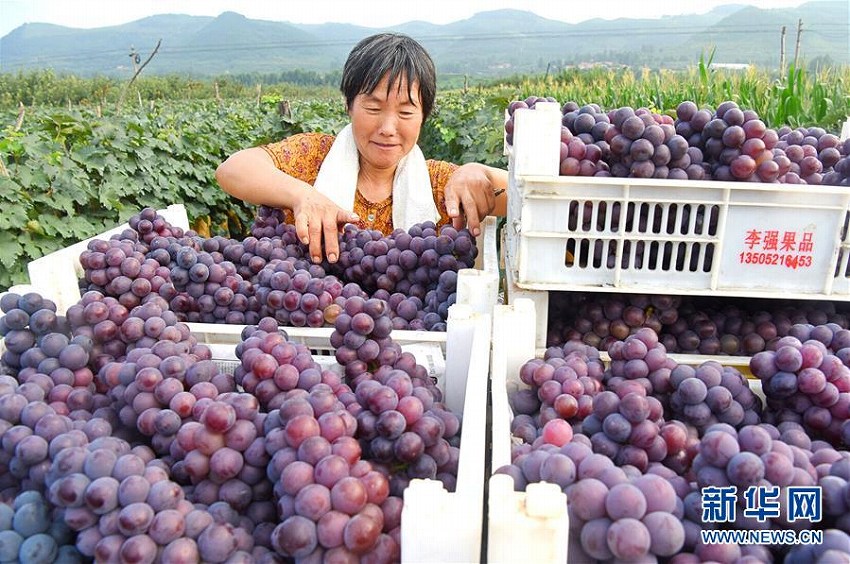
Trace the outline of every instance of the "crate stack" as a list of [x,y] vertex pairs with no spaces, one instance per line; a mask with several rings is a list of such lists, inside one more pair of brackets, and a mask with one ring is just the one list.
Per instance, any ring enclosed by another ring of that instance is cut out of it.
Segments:
[[[565,496],[555,484],[529,483],[525,492],[515,492],[512,477],[492,472],[511,463],[511,447],[517,439],[511,433],[512,409],[508,399],[510,392],[529,387],[519,379],[520,369],[530,359],[542,358],[546,348],[550,291],[587,292],[850,301],[850,228],[850,193],[843,187],[630,178],[559,176],[561,128],[560,105],[539,100],[533,108],[514,111],[513,145],[505,151],[509,161],[508,214],[502,238],[507,304],[495,306],[491,366],[492,443],[491,474],[488,484],[488,562],[582,562],[589,558],[570,531]],[[768,231],[790,232],[808,243],[803,251],[747,260],[753,236]],[[712,358],[746,373],[749,357],[710,357],[699,355],[667,355],[678,363],[696,365]],[[648,229],[628,220],[626,211],[649,213]],[[761,381],[749,378],[750,389],[764,401]],[[637,246],[656,249],[636,261]],[[677,228],[653,231],[653,223]],[[590,217],[589,223],[575,217],[576,211]],[[701,215],[715,221],[695,221]],[[683,217],[683,208],[695,212]],[[618,206],[619,216],[610,212]]]
[[[814,198],[812,186],[803,185],[631,178],[559,176],[560,111],[557,104],[539,102],[534,110],[520,109],[515,114],[514,142],[509,154],[508,216],[505,232],[507,300],[523,297],[534,301],[537,312],[537,347],[545,347],[549,291],[603,292],[850,301],[850,232],[846,228],[850,199],[846,188],[820,185]],[[797,252],[758,253],[757,239],[767,232],[792,233],[800,243]],[[640,212],[648,213],[648,228],[627,218]],[[575,210],[589,211],[591,219],[589,228],[575,217]],[[645,251],[640,259],[635,256],[641,246]],[[651,227],[657,217],[662,229]],[[712,221],[697,221],[712,216]]]

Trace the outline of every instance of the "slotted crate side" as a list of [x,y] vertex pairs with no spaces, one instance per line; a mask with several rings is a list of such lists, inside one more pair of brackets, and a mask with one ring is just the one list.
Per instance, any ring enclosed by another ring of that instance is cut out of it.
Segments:
[[[130,227],[125,223],[114,228],[32,261],[27,265],[31,285],[36,288],[38,292],[45,296],[50,296],[56,303],[58,313],[64,314],[70,306],[80,301],[79,281],[83,275],[83,269],[79,262],[79,256],[86,249],[89,242],[95,239],[108,239]],[[157,210],[158,214],[162,216],[173,226],[188,230],[190,225],[184,204],[173,204],[164,209]]]
[[[514,147],[509,151],[509,197],[507,231],[507,255],[517,285],[523,289],[609,291],[771,297],[850,299],[850,245],[846,225],[850,203],[850,193],[841,187],[701,181],[557,176],[557,151],[560,128],[559,112],[522,109],[515,113]],[[635,219],[643,211],[648,220],[643,223]]]
[[[828,191],[813,201],[811,191],[783,187],[765,191],[764,186],[773,186],[704,182],[694,186],[672,188],[644,179],[590,178],[576,181],[543,177],[527,177],[516,180],[523,197],[517,254],[514,263],[520,285],[555,288],[560,285],[594,285],[607,289],[630,288],[634,291],[704,291],[730,294],[786,291],[829,295],[842,292],[848,278],[834,275],[840,257],[846,272],[847,246],[840,238],[850,200],[846,191]],[[646,223],[626,219],[641,213],[648,218]]]

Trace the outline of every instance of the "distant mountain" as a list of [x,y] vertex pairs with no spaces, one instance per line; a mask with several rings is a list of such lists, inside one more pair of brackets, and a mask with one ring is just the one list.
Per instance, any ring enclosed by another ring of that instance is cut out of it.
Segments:
[[[775,68],[779,62],[780,27],[786,26],[786,60],[792,60],[798,19],[803,21],[801,54],[804,62],[816,59],[835,64],[850,64],[850,7],[845,0],[808,2],[796,8],[765,10],[739,4],[724,5],[704,14],[668,16],[656,19],[592,19],[576,25],[544,18],[527,11],[498,10],[479,13],[470,18],[442,25],[413,20],[390,29],[409,34],[423,43],[435,59],[440,74],[466,74],[477,78],[536,72],[583,64],[603,64],[676,68],[689,66],[715,48],[715,63],[746,63]],[[274,73],[298,69],[319,72],[339,71],[351,47],[363,37],[384,29],[334,23],[307,25],[249,19],[235,12],[225,12],[215,18],[169,14],[153,16],[117,26],[84,30],[40,23],[24,24],[0,39],[0,72],[45,68],[82,75],[127,75],[132,71],[131,50],[135,49],[145,59],[160,37],[163,45],[145,71],[150,74],[178,73],[202,76],[243,73]]]

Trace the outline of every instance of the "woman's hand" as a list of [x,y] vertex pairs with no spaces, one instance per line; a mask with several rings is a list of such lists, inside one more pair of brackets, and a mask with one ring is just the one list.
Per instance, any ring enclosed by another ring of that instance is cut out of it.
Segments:
[[324,237],[326,255],[330,263],[336,262],[339,256],[338,225],[359,220],[358,216],[340,208],[308,184],[279,170],[265,150],[257,147],[238,151],[216,169],[216,178],[224,190],[235,197],[254,204],[283,209],[292,209],[297,235],[302,242],[309,245],[310,255],[314,262],[322,262],[322,241]]
[[460,229],[466,225],[474,236],[478,236],[480,232],[480,224],[483,219],[494,212],[504,214],[505,205],[503,192],[507,185],[507,172],[502,170],[475,163],[468,163],[459,167],[451,176],[445,187],[445,203],[447,212],[455,228]]
[[309,245],[310,256],[314,263],[319,263],[322,259],[322,243],[324,239],[324,252],[329,262],[333,263],[337,261],[339,254],[338,234],[340,225],[359,221],[359,217],[355,214],[341,208],[325,196],[311,188],[302,191],[292,208],[297,235],[303,243]]

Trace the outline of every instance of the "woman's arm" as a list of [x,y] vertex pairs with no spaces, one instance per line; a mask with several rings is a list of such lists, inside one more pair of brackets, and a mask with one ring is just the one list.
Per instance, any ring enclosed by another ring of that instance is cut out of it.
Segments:
[[505,170],[477,163],[468,163],[459,167],[451,176],[445,187],[445,202],[448,215],[452,218],[452,222],[455,228],[461,228],[466,224],[475,237],[480,233],[480,222],[488,215],[506,216],[507,199],[506,192],[508,181],[508,174]]
[[270,155],[263,148],[255,147],[238,151],[218,166],[215,175],[220,186],[228,193],[241,200],[254,204],[283,209],[294,209],[305,189],[310,188],[309,184],[287,174],[276,167]]
[[324,238],[324,253],[330,262],[336,262],[339,255],[338,240],[338,225],[359,220],[357,215],[340,208],[329,199],[312,188],[309,184],[278,169],[266,151],[261,148],[250,148],[236,152],[216,169],[216,179],[224,190],[235,197],[253,204],[292,210],[297,234],[304,244],[308,244],[312,260],[317,263],[321,261],[323,255],[322,242]]

